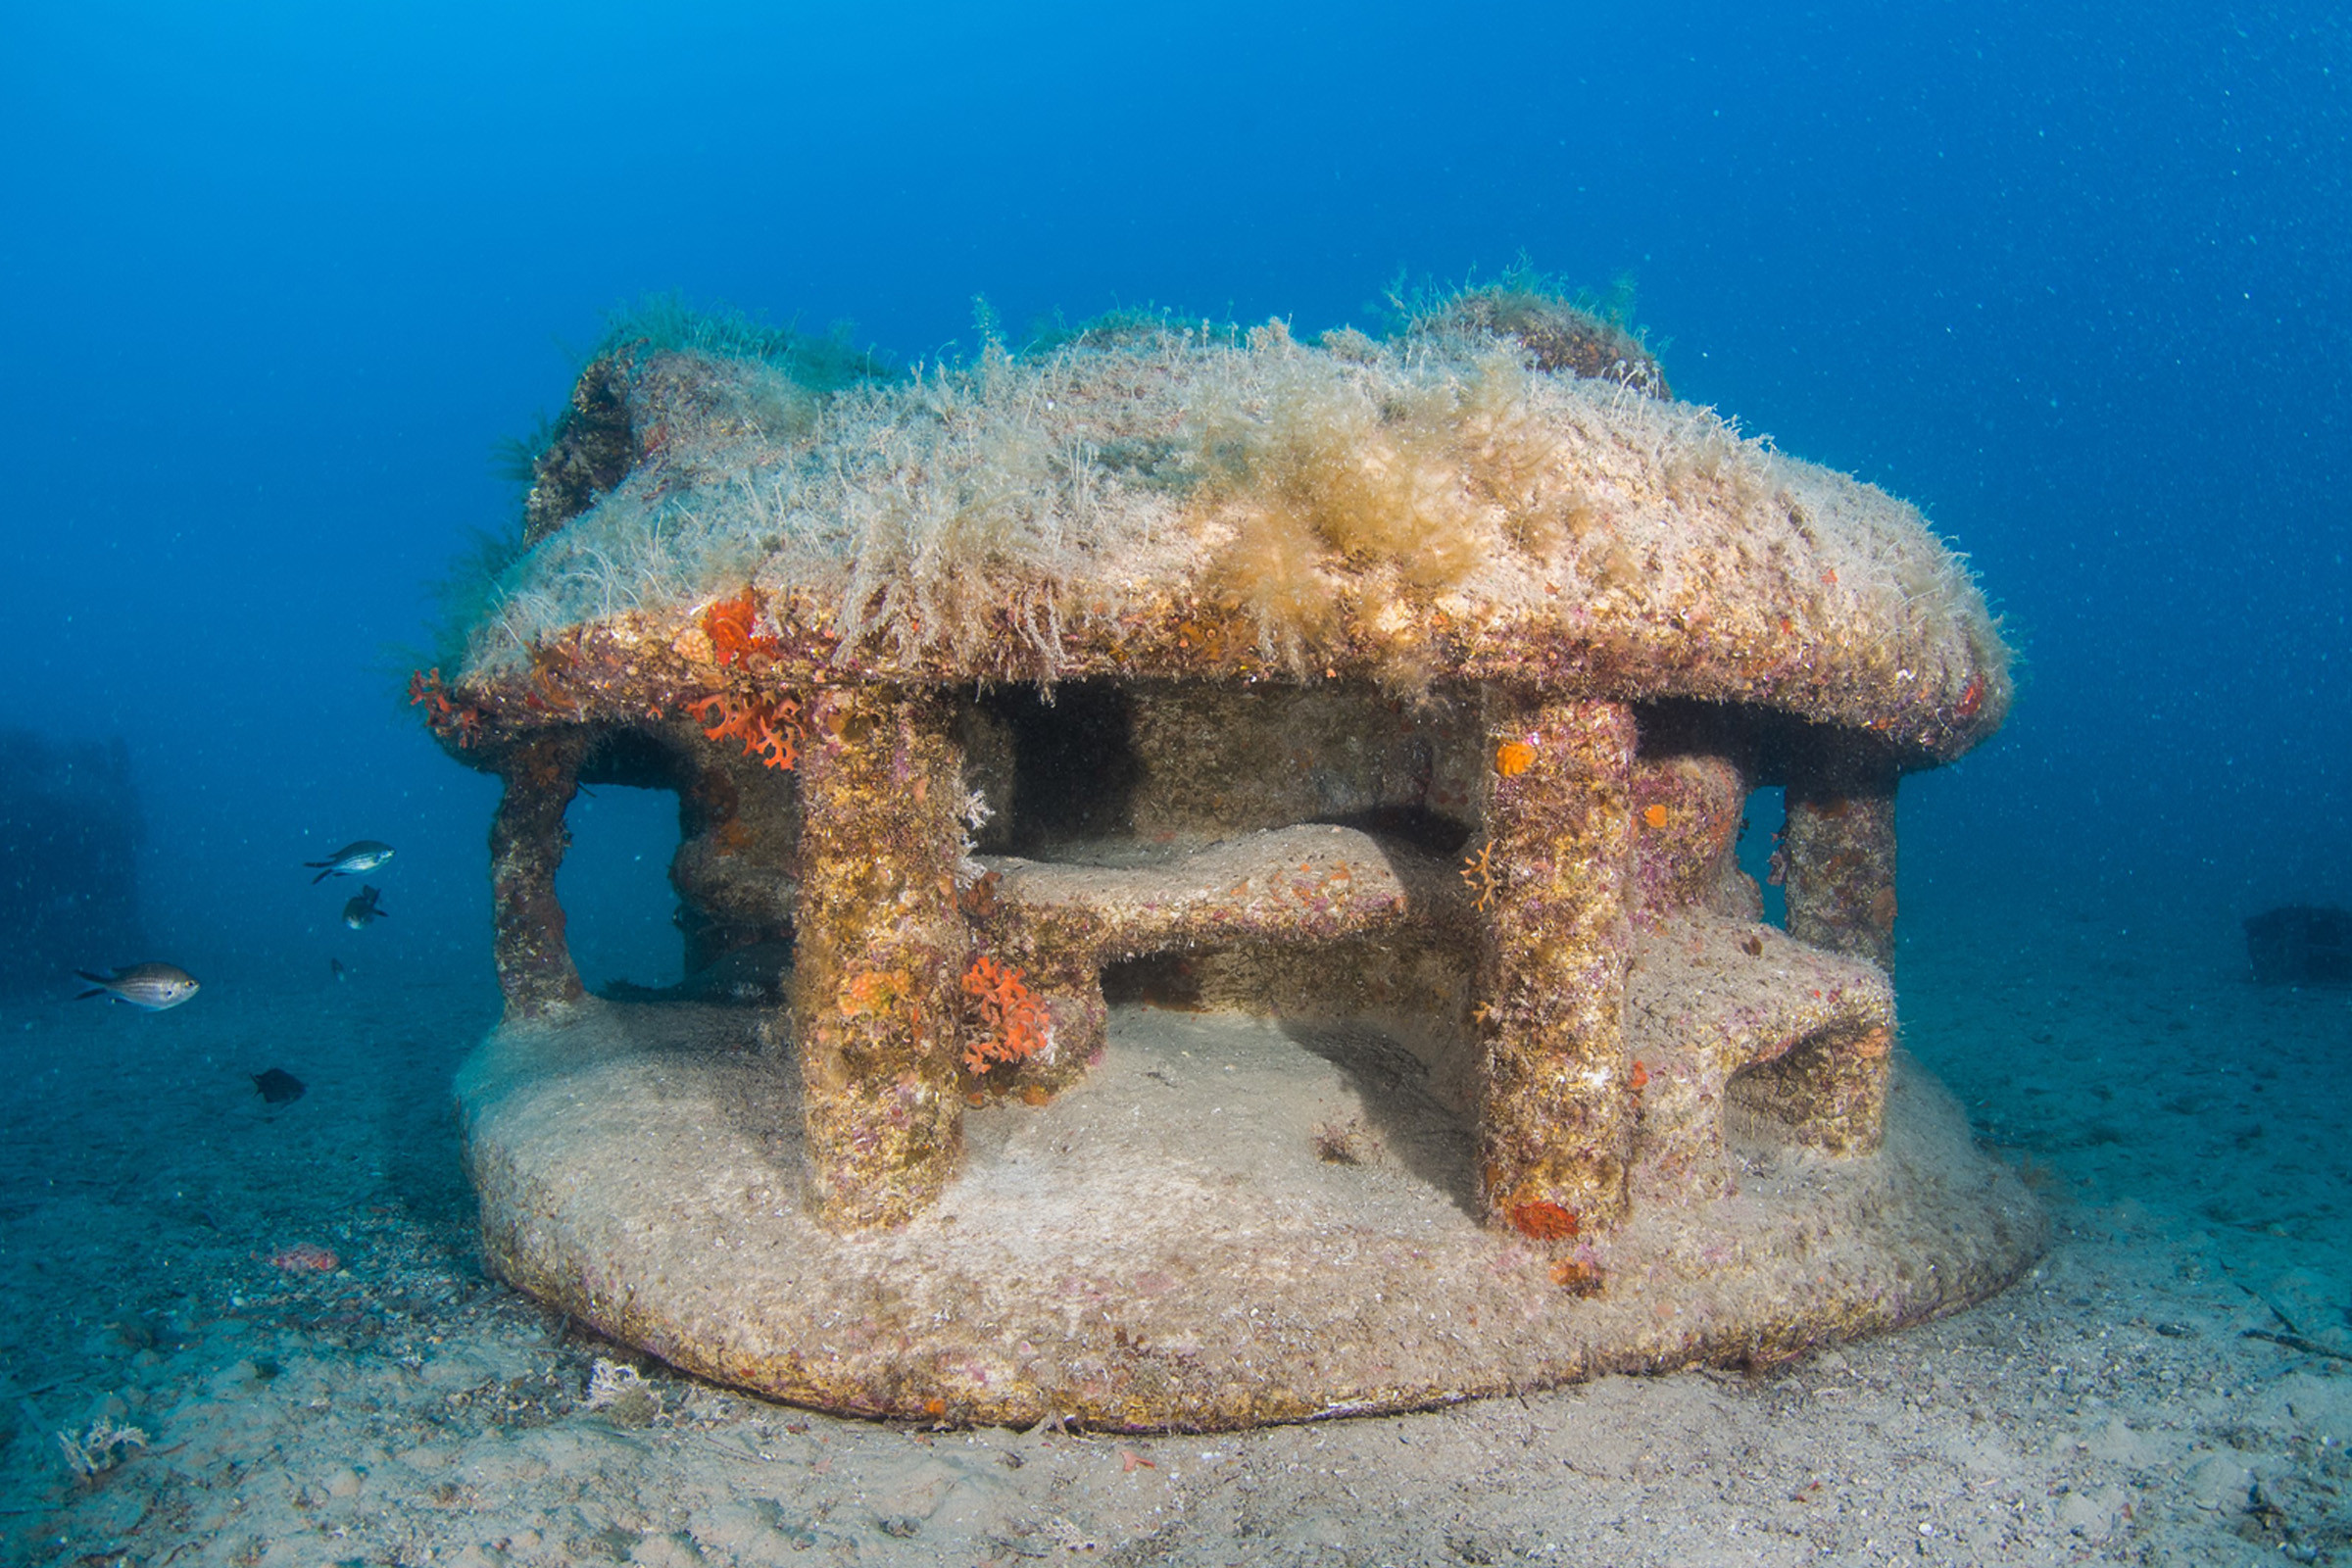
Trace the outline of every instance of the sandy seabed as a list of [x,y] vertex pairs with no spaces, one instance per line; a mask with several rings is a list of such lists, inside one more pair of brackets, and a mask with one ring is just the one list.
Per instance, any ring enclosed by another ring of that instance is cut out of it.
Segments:
[[[911,1428],[831,1418],[700,1384],[591,1337],[481,1274],[447,1086],[497,1008],[488,979],[362,973],[265,996],[219,987],[168,1015],[68,1003],[0,1011],[0,1561],[47,1564],[1009,1563],[1070,1559],[1204,1564],[2352,1562],[2352,993],[2256,989],[2230,916],[2153,926],[2057,901],[1981,920],[1959,907],[1909,915],[1899,972],[1906,1044],[1966,1104],[1980,1137],[2039,1188],[2055,1216],[2054,1249],[2028,1280],[1987,1305],[1875,1341],[1827,1348],[1770,1370],[1623,1378],[1398,1417],[1359,1418],[1204,1438]],[[277,1065],[306,1081],[302,1100],[268,1106],[248,1076]]]

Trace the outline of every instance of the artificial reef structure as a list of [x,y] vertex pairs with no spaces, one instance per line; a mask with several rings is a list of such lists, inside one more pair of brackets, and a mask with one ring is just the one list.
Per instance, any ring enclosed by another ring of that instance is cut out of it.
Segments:
[[12,934],[0,947],[0,997],[55,996],[81,967],[133,959],[144,945],[137,875],[144,825],[127,746],[120,737],[104,742],[59,743],[27,730],[0,730],[0,929]]
[[[1906,504],[1742,437],[1710,411],[1678,402],[1638,341],[1539,289],[1508,284],[1433,302],[1387,338],[1127,317],[966,362],[879,375],[836,344],[679,316],[613,336],[533,462],[524,549],[483,600],[460,663],[416,675],[411,695],[451,756],[505,780],[491,834],[496,960],[508,1013],[458,1082],[487,1254],[506,1278],[606,1333],[710,1378],[830,1409],[913,1418],[1199,1429],[1431,1404],[1618,1370],[1766,1360],[1982,1299],[2038,1255],[2045,1220],[1900,1045],[1892,984],[1897,784],[1991,734],[2011,701],[2007,653],[1971,575]],[[674,790],[688,984],[671,997],[590,997],[569,957],[556,886],[567,804],[583,782]],[[1783,786],[1784,928],[1737,856],[1751,792]]]

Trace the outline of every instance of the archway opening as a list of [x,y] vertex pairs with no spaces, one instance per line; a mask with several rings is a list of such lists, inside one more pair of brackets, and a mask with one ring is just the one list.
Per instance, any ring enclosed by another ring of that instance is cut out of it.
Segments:
[[1746,798],[1738,849],[1740,868],[1753,878],[1762,892],[1764,922],[1785,930],[1788,924],[1787,897],[1780,869],[1779,852],[1786,815],[1786,790],[1777,784],[1751,791]]
[[676,919],[678,903],[667,873],[680,842],[678,798],[672,790],[608,784],[582,787],[564,814],[570,843],[557,876],[557,894],[565,915],[565,936],[583,984],[598,995],[634,988],[659,989],[677,985],[683,979],[683,945]]

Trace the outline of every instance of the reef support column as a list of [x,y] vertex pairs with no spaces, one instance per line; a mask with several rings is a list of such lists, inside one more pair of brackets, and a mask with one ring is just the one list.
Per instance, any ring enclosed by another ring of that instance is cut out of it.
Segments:
[[578,1002],[584,991],[565,940],[565,915],[556,898],[556,876],[569,843],[564,813],[577,789],[577,772],[586,744],[580,736],[568,735],[535,737],[516,743],[497,764],[505,787],[490,829],[494,923],[494,959],[510,1022],[539,1017]]
[[1613,1224],[1624,1215],[1634,1118],[1623,1038],[1632,931],[1627,906],[1634,852],[1632,770],[1638,736],[1634,714],[1624,705],[1593,701],[1560,702],[1491,686],[1482,697],[1487,755],[1483,808],[1486,832],[1468,875],[1483,904],[1477,985],[1483,1066],[1479,1140],[1482,1200],[1489,1219],[1548,1240]]
[[1792,760],[1787,786],[1787,815],[1784,843],[1788,934],[1815,947],[1866,957],[1891,970],[1896,901],[1895,795],[1899,772],[1882,746],[1860,735],[1831,733]]
[[1102,966],[1114,957],[1125,956],[1100,917],[1088,911],[1034,906],[1001,896],[996,885],[1003,877],[993,873],[969,891],[965,906],[979,949],[1016,971],[1046,1011],[1050,1030],[1048,1049],[1018,1065],[993,1067],[985,1080],[975,1080],[972,1092],[1014,1092],[1036,1103],[1081,1080],[1106,1048],[1108,1011],[1102,984]]
[[803,1077],[807,1159],[817,1217],[831,1229],[849,1230],[901,1224],[935,1199],[954,1174],[960,1148],[962,1102],[956,1091],[956,1019],[969,939],[956,901],[955,874],[960,855],[960,754],[951,736],[944,705],[926,692],[874,686],[821,690],[808,705],[809,743],[801,760],[802,876],[795,912],[794,1031]]

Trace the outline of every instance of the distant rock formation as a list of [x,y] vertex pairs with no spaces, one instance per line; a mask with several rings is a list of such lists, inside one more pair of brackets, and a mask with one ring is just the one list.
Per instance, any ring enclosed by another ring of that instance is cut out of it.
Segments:
[[137,855],[145,834],[125,744],[119,738],[107,742],[52,743],[28,730],[0,730],[0,996],[55,994],[76,968],[135,961],[144,941],[138,901]]
[[2257,981],[2266,984],[2352,984],[2352,910],[2331,906],[2289,906],[2270,910],[2245,920],[2250,961]]

